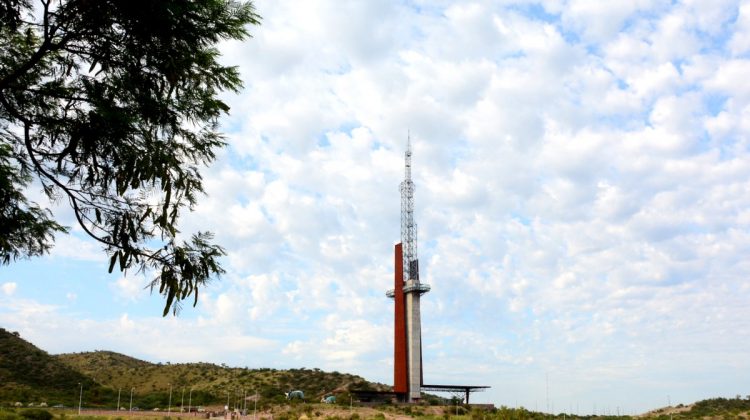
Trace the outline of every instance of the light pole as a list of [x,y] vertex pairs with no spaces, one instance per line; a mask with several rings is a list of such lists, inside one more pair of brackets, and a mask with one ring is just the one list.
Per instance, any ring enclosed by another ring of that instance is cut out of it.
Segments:
[[118,398],[117,402],[116,411],[119,411],[120,409],[120,402],[121,388],[119,388],[118,391]]
[[227,402],[225,406],[225,410],[228,411],[229,409],[229,391],[227,391]]
[[82,395],[82,383],[79,383],[80,387],[79,401],[78,414],[80,417],[81,413]]
[[131,390],[130,395],[130,399],[129,412],[132,412],[132,408],[133,392],[135,389],[135,387],[132,387]]
[[171,383],[169,384],[170,388],[169,397],[168,410],[168,414],[171,413],[171,405],[172,389],[172,385]]
[[246,409],[246,391],[247,390],[243,389],[243,416]]
[[181,398],[180,411],[183,412],[184,412],[184,395],[185,387],[183,387],[182,392]]
[[191,387],[189,394],[189,405],[188,412],[191,412],[191,399],[193,390]]

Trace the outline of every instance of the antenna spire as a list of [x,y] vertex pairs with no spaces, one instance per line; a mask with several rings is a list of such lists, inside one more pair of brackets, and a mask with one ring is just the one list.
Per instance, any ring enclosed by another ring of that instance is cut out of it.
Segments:
[[403,246],[404,281],[413,280],[419,281],[419,276],[417,250],[417,227],[414,221],[414,192],[415,188],[411,175],[411,160],[412,154],[410,136],[410,132],[408,132],[407,139],[407,147],[405,153],[405,178],[401,183],[400,187],[401,195],[401,238]]
[[[411,156],[412,152],[411,151],[410,132],[408,130],[407,139],[407,147],[405,153],[405,180],[411,181]],[[413,185],[412,188],[413,191]]]

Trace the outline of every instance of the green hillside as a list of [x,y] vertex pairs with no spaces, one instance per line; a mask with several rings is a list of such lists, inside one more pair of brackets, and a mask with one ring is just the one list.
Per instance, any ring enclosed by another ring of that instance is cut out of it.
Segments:
[[353,389],[369,389],[388,390],[386,385],[370,383],[358,376],[336,372],[325,372],[318,369],[293,369],[287,370],[234,368],[206,363],[166,364],[154,364],[109,351],[98,351],[74,354],[65,354],[54,356],[62,363],[93,378],[106,388],[128,390],[135,388],[135,394],[152,399],[154,405],[159,405],[158,400],[167,403],[170,383],[173,389],[173,401],[181,399],[184,388],[187,399],[191,388],[194,402],[197,398],[198,404],[225,403],[229,392],[230,401],[245,394],[252,395],[257,391],[260,398],[270,401],[280,401],[285,391],[301,389],[309,399],[318,398],[324,394],[334,391],[341,393]]
[[93,388],[93,381],[85,375],[53,357],[23,339],[16,333],[0,328],[0,401],[37,401],[44,399],[51,401],[73,400],[81,383],[87,388]]
[[700,401],[687,406],[683,405],[679,405],[675,407],[666,407],[647,413],[648,418],[654,418],[658,420],[681,420],[714,419],[750,419],[750,394],[743,399],[739,394],[734,398],[714,398]]
[[49,405],[62,404],[68,406],[77,405],[80,391],[79,384],[83,384],[83,405],[89,407],[115,407],[120,393],[120,406],[128,406],[131,389],[133,393],[134,404],[143,409],[166,407],[169,403],[169,390],[172,386],[172,407],[179,407],[184,392],[184,403],[195,405],[224,405],[228,398],[232,405],[244,395],[254,395],[257,390],[261,405],[284,401],[283,393],[292,390],[303,390],[308,400],[315,400],[327,393],[343,394],[352,389],[389,390],[388,386],[369,382],[358,376],[336,372],[325,372],[318,369],[293,369],[287,370],[234,368],[206,363],[156,364],[108,351],[99,351],[70,354],[50,355],[13,333],[0,328],[0,405],[20,402],[24,404],[45,402]]

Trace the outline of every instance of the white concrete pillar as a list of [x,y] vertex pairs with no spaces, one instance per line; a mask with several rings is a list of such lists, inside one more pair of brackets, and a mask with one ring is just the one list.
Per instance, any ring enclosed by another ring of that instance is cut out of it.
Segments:
[[420,292],[413,287],[418,285],[415,280],[407,280],[405,287],[406,290],[413,290],[406,293],[405,300],[406,319],[407,365],[409,391],[408,398],[409,402],[413,402],[421,399],[422,362],[421,357],[421,326],[420,303]]

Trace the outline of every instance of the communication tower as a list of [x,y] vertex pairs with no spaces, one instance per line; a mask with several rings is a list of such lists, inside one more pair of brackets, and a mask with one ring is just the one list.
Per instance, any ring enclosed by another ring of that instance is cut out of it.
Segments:
[[412,150],[409,136],[405,156],[405,179],[400,183],[401,201],[401,242],[395,246],[394,271],[394,289],[387,292],[387,296],[395,299],[394,376],[394,392],[407,402],[415,402],[421,400],[421,390],[423,382],[421,334],[420,296],[430,290],[429,285],[420,282],[417,249],[417,226],[414,220],[414,184],[411,177],[411,166]]

